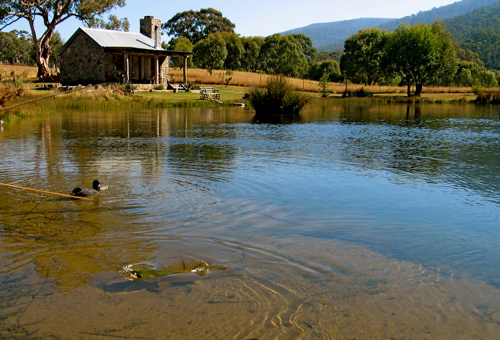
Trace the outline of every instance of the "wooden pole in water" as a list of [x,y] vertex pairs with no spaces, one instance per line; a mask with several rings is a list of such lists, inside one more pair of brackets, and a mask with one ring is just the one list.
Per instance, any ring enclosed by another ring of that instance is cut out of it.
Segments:
[[93,201],[95,200],[93,199],[83,197],[70,195],[57,193],[53,192],[35,189],[24,187],[9,184],[1,183],[0,184],[2,186],[10,187],[12,188],[24,190],[37,192],[42,193],[63,197],[76,199]]

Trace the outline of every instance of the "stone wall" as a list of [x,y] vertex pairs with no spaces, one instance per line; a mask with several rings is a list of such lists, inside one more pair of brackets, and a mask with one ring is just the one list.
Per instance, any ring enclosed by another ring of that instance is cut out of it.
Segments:
[[164,61],[162,63],[160,57],[160,76],[161,84],[165,84],[166,85],[168,79],[169,69],[169,57],[165,57]]
[[160,19],[155,19],[155,18],[151,16],[147,16],[143,18],[145,19],[140,19],[140,33],[145,35],[153,39],[154,41],[155,37],[155,28],[156,26],[157,37],[156,35],[157,40],[157,44],[160,48],[162,41],[162,32],[161,27],[162,23]]
[[61,83],[65,85],[83,84],[81,85],[104,83],[108,81],[107,77],[107,73],[112,73],[114,69],[114,65],[113,58],[111,53],[105,53],[90,39],[82,32],[79,32],[75,38],[62,54],[60,58]]

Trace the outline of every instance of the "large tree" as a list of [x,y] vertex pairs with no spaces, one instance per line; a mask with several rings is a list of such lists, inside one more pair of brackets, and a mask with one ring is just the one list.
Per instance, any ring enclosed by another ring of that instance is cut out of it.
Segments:
[[377,28],[373,29],[365,29],[360,31],[346,40],[344,49],[345,53],[341,58],[341,69],[345,76],[353,82],[362,83],[366,85],[372,85],[377,82],[383,77],[385,71],[383,61],[385,60],[386,48],[388,33]]
[[411,96],[411,85],[415,84],[415,95],[420,95],[424,85],[431,81],[435,82],[437,77],[441,77],[453,75],[456,71],[456,55],[453,43],[449,41],[445,34],[438,32],[438,28],[427,25],[418,24],[411,26],[403,23],[393,34],[392,32],[388,52],[388,60],[390,60],[398,73],[405,79],[408,89],[408,96]]
[[89,28],[97,28],[109,30],[121,31],[128,32],[130,27],[129,21],[126,17],[121,19],[114,15],[109,15],[107,23],[102,18],[98,17],[94,17],[85,22]]
[[263,63],[262,66],[267,73],[272,74],[278,74],[296,77],[302,77],[307,72],[308,66],[308,61],[303,52],[303,46],[292,35],[282,36],[279,34],[275,34],[265,38],[265,41],[261,48],[261,59]]
[[242,64],[242,60],[244,57],[245,51],[243,43],[240,37],[236,33],[232,33],[224,32],[222,35],[226,43],[226,47],[228,52],[228,54],[224,62],[224,69],[229,70],[235,70],[240,69]]
[[[30,27],[32,40],[35,46],[36,56],[36,60],[38,67],[38,76],[44,76],[49,74],[49,59],[52,52],[50,42],[55,32],[56,26],[71,17],[75,17],[83,21],[88,21],[92,18],[101,15],[118,6],[125,6],[125,0],[0,0],[0,30],[19,20],[23,19],[28,21]],[[38,34],[35,27],[35,22],[37,19],[41,20],[45,26],[45,30],[42,34]]]
[[228,54],[226,43],[221,33],[215,33],[209,35],[209,36],[196,44],[193,51],[194,53],[194,63],[199,67],[207,69],[212,76],[213,69],[222,69],[226,58]]
[[[195,46],[186,38],[182,37],[178,38],[171,39],[168,45],[164,45],[163,47],[170,50],[192,52]],[[177,67],[180,68],[184,67],[184,57],[180,56],[176,57],[171,57],[171,62],[173,67]],[[188,57],[188,67],[193,67],[193,59]]]
[[32,58],[32,54],[33,46],[30,39],[28,32],[14,30],[10,32],[0,32],[0,60],[7,61],[12,64],[17,63],[22,63],[32,65],[34,64],[34,60]]
[[192,10],[178,13],[162,26],[162,27],[166,34],[174,38],[184,37],[190,40],[193,45],[206,38],[211,34],[218,32],[220,33],[225,32],[234,33],[235,25],[228,19],[224,17],[221,12],[211,8],[198,10],[197,12]]
[[242,69],[246,71],[257,72],[262,66],[261,58],[260,54],[261,46],[264,44],[265,40],[263,37],[242,37],[241,40],[243,44],[244,48],[244,55],[242,59],[241,65]]

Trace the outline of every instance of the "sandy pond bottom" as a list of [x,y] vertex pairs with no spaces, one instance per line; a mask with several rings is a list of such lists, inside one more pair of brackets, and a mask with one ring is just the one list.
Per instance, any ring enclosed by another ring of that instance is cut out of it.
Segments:
[[[65,291],[55,289],[50,279],[45,280],[37,272],[26,272],[24,276],[2,274],[3,287],[0,296],[3,325],[10,325],[10,331],[0,334],[8,338],[35,337],[61,339],[88,339],[111,338],[138,339],[419,339],[494,339],[500,337],[500,314],[494,306],[500,306],[498,290],[482,282],[465,278],[456,279],[451,273],[429,270],[409,262],[393,260],[359,247],[332,240],[320,240],[302,236],[291,236],[284,241],[274,240],[271,245],[278,251],[270,253],[263,249],[230,242],[200,242],[190,245],[185,242],[169,244],[168,259],[157,258],[156,263],[184,258],[188,246],[191,260],[198,254],[204,260],[215,260],[223,247],[225,263],[233,269],[220,275],[215,275],[197,283],[187,283],[149,290],[105,292],[102,286],[126,280],[117,272],[105,272],[98,275],[88,284]],[[212,254],[214,259],[208,259],[201,254]],[[342,257],[342,266],[336,261]],[[320,267],[309,263],[321,263]]]
[[[79,202],[0,187],[0,339],[357,339],[500,339],[500,276],[495,266],[500,260],[500,166],[500,115],[498,108],[455,105],[412,107],[394,105],[375,107],[311,107],[297,123],[287,125],[253,124],[251,111],[234,108],[215,110],[161,110],[92,112],[72,111],[5,124],[0,133],[0,182],[60,192],[69,192],[77,185],[87,186],[96,178],[111,184],[96,202]],[[198,262],[230,268],[195,282],[135,284],[119,273],[124,266],[143,263],[163,270],[178,262]]]

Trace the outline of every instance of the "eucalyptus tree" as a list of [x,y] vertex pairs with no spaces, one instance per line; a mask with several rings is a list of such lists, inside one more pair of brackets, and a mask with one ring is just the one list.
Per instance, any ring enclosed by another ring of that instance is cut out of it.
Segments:
[[453,82],[458,86],[463,86],[470,87],[477,83],[481,84],[484,87],[491,87],[498,86],[498,81],[496,80],[495,73],[487,69],[483,66],[481,66],[474,62],[464,61],[458,61],[458,69],[454,77]]
[[222,69],[226,58],[228,54],[225,41],[221,33],[215,33],[210,35],[196,44],[193,50],[194,54],[194,63],[201,68],[205,68],[209,71],[212,76],[213,69]]
[[336,60],[326,60],[322,62],[313,62],[310,67],[309,72],[309,78],[313,80],[321,80],[321,78],[326,77],[329,81],[338,82],[343,80],[339,64]]
[[[178,38],[175,38],[170,40],[169,45],[165,46],[164,47],[171,50],[177,51],[181,51],[192,52],[194,48],[194,46],[189,40],[189,39],[182,37]],[[172,66],[177,67],[183,67],[184,65],[184,58],[182,57],[172,57]],[[188,67],[192,67],[193,66],[193,62],[192,58],[188,58]]]
[[90,28],[98,28],[110,30],[129,32],[130,24],[127,18],[118,19],[118,17],[114,15],[109,15],[107,23],[102,18],[98,17],[93,17],[86,21],[87,26]]
[[7,61],[12,64],[17,63],[22,63],[30,65],[34,64],[34,59],[32,57],[33,44],[31,42],[28,32],[14,30],[10,32],[0,32],[0,60]]
[[310,59],[314,59],[317,55],[317,49],[313,47],[313,44],[311,38],[303,34],[291,34],[290,36],[294,38],[297,42],[299,42],[302,47],[302,51],[307,58]]
[[437,37],[439,44],[439,67],[433,76],[432,83],[435,85],[450,85],[457,71],[457,64],[458,62],[456,45],[453,39],[451,32],[447,30],[444,24],[441,20],[437,19],[434,23],[430,25],[432,33]]
[[340,65],[343,74],[351,81],[368,85],[372,85],[376,83],[385,75],[386,71],[384,63],[387,49],[388,33],[377,28],[372,29],[363,29],[346,40],[344,50],[345,54],[342,55]]
[[[125,5],[125,0],[2,0],[0,3],[0,30],[22,19],[28,21],[31,32],[31,38],[35,46],[36,56],[36,62],[38,66],[38,76],[44,76],[49,74],[49,61],[52,51],[50,41],[53,36],[58,25],[71,17],[75,17],[83,21],[87,21],[94,17],[99,16],[118,6],[121,7]],[[45,28],[44,32],[40,34],[36,31],[35,24],[36,19],[44,23]]]
[[243,44],[244,50],[244,55],[241,64],[241,68],[246,71],[256,72],[261,69],[262,65],[261,56],[261,48],[265,41],[264,37],[260,37],[242,37],[241,40]]
[[162,28],[168,36],[175,38],[183,37],[189,39],[191,43],[196,45],[198,42],[208,37],[210,34],[226,32],[234,33],[235,25],[228,19],[224,17],[221,12],[211,8],[195,11],[191,10],[178,13],[167,22],[163,24]]
[[388,59],[396,71],[406,80],[408,97],[411,95],[411,85],[414,83],[416,88],[415,95],[420,95],[422,91],[423,86],[432,81],[436,81],[436,78],[448,74],[453,74],[456,69],[456,53],[454,47],[441,35],[434,32],[431,25],[426,25],[418,24],[411,26],[404,24],[397,28],[395,32],[391,33],[390,42],[388,49]]
[[222,36],[226,43],[226,47],[228,52],[228,54],[224,62],[224,69],[229,70],[237,70],[241,68],[241,67],[245,52],[244,46],[238,34],[234,33],[224,32]]
[[308,61],[302,50],[302,46],[296,39],[291,36],[282,36],[279,34],[275,34],[265,38],[265,41],[261,48],[262,69],[267,73],[274,74],[280,74],[295,77],[301,77],[306,74],[308,67]]

